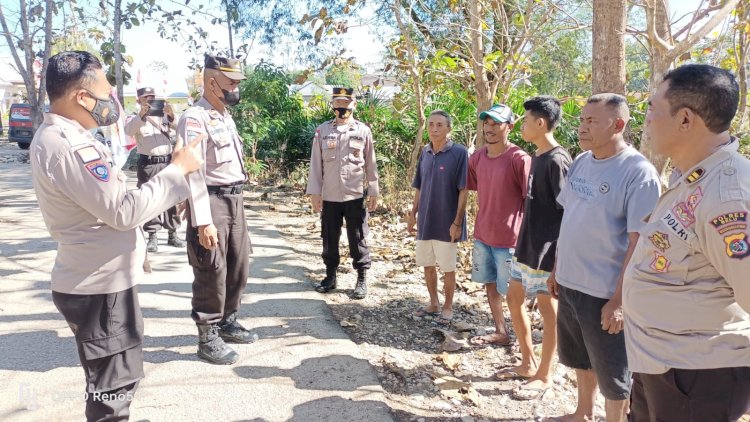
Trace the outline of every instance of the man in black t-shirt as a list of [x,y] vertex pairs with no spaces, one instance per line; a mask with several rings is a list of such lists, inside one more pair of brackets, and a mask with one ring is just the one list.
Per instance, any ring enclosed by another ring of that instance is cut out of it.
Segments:
[[[555,199],[565,183],[567,172],[572,160],[568,152],[555,141],[553,131],[560,121],[561,109],[559,101],[549,96],[533,97],[524,103],[525,112],[521,133],[525,141],[533,143],[537,148],[532,160],[528,186],[528,194],[524,205],[525,211],[512,263],[510,283],[507,300],[522,355],[521,365],[500,371],[497,376],[502,379],[513,378],[524,378],[528,381],[514,390],[512,395],[515,399],[528,400],[540,398],[552,384],[552,363],[557,344],[556,332],[557,300],[552,297],[547,288],[547,280],[553,270],[557,243],[563,211]],[[533,350],[529,317],[524,308],[526,296],[536,296],[544,326],[541,359],[538,363]]]

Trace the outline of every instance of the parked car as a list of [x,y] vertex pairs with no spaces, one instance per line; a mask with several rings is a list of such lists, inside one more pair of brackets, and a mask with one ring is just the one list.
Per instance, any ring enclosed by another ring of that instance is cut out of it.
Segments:
[[34,132],[31,110],[31,105],[23,103],[14,103],[10,107],[8,138],[8,142],[17,142],[21,149],[28,149],[33,138]]

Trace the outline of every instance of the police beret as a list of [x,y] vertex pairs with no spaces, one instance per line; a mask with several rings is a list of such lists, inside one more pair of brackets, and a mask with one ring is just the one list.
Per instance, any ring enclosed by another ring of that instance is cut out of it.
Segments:
[[205,54],[204,69],[213,69],[218,70],[231,79],[236,80],[242,80],[246,79],[241,67],[239,60]]
[[332,99],[342,98],[351,100],[355,99],[354,90],[353,88],[334,87],[332,91],[332,95],[333,95]]
[[144,96],[153,95],[155,96],[155,92],[154,88],[150,87],[144,87],[137,90],[137,97],[139,98]]

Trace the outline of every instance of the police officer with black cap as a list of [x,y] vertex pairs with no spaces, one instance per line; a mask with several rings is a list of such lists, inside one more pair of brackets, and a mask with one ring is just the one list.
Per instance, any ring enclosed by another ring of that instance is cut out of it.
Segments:
[[[170,164],[173,145],[169,131],[175,127],[175,117],[172,109],[168,102],[161,100],[155,102],[155,90],[151,87],[144,87],[137,90],[138,102],[140,106],[140,112],[131,117],[125,125],[125,133],[135,138],[139,156],[137,167],[138,187],[147,182],[162,170]],[[144,224],[143,229],[149,236],[147,246],[148,252],[158,252],[157,232],[163,225],[168,231],[168,245],[181,248],[186,244],[177,236],[176,231],[182,223],[176,207],[171,207],[165,212]]]
[[326,276],[315,290],[322,294],[337,288],[336,272],[340,261],[339,248],[342,220],[346,221],[347,235],[352,264],[357,273],[357,282],[352,294],[353,299],[364,299],[367,293],[366,271],[372,266],[366,239],[369,230],[367,225],[368,211],[374,211],[377,205],[378,189],[378,178],[372,134],[368,126],[354,119],[353,115],[356,105],[356,99],[353,88],[334,87],[333,91],[332,104],[336,117],[318,127],[314,136],[311,154],[309,178],[306,193],[310,195],[313,211],[321,212],[323,245],[322,257],[326,266]]
[[189,262],[194,273],[192,307],[192,318],[197,324],[199,335],[198,357],[215,364],[234,364],[240,356],[224,342],[251,343],[258,337],[238,323],[237,316],[249,271],[249,255],[252,250],[244,211],[242,190],[247,177],[244,167],[243,144],[228,108],[239,103],[239,83],[245,79],[238,60],[205,55],[204,90],[202,98],[184,112],[178,123],[176,149],[198,137],[206,136],[201,145],[205,163],[199,171],[190,175],[188,179],[191,192],[188,201],[187,249]]

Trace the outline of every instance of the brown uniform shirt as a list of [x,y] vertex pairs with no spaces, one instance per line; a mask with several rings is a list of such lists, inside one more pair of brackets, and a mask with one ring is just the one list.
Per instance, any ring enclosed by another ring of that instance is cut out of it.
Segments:
[[170,128],[167,119],[153,116],[147,116],[145,121],[141,119],[137,114],[129,118],[125,125],[125,134],[135,137],[137,148],[137,152],[143,155],[154,156],[167,155],[172,153],[172,143],[167,135]]
[[379,196],[377,167],[375,157],[374,145],[370,128],[361,122],[351,119],[347,125],[336,125],[335,120],[324,123],[317,128],[313,141],[308,182],[306,194],[321,195],[324,201],[341,202],[362,198],[364,186],[367,185],[367,196]]
[[190,195],[189,200],[190,204],[191,220],[194,227],[206,225],[213,223],[210,209],[207,186],[223,186],[243,183],[246,179],[246,174],[244,168],[243,143],[237,132],[235,124],[228,110],[223,113],[218,112],[205,98],[201,98],[194,106],[187,109],[182,115],[177,126],[177,135],[182,141],[184,145],[192,141],[200,134],[207,134],[207,138],[202,143],[201,148],[204,160],[204,164],[200,170],[189,175]]
[[58,250],[51,276],[51,286],[54,291],[72,294],[102,294],[122,291],[135,285],[141,274],[145,255],[145,242],[140,225],[187,197],[188,189],[186,179],[177,167],[170,165],[138,190],[127,191],[125,174],[111,164],[110,152],[88,132],[76,122],[52,113],[47,113],[31,144],[30,157],[33,183],[45,223],[53,239],[58,242]]
[[669,188],[658,201],[640,235],[639,240],[626,272],[623,287],[623,305],[625,316],[625,333],[629,368],[637,373],[660,374],[671,368],[698,369],[750,366],[750,252],[748,244],[748,214],[750,210],[750,161],[737,152],[739,142],[734,140],[684,174],[674,173]]

